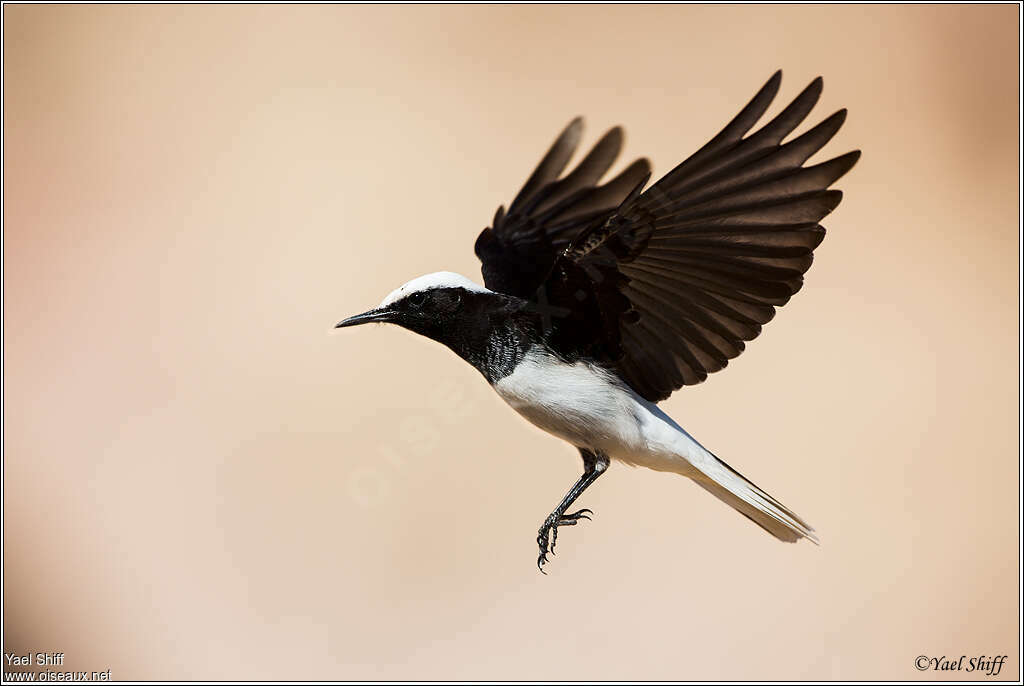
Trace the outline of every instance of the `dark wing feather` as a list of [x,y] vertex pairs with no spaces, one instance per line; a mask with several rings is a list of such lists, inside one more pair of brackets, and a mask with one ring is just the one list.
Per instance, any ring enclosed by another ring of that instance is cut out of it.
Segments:
[[582,134],[583,124],[582,118],[577,117],[569,123],[550,148],[510,205],[510,212],[514,213],[541,188],[557,179],[562,172],[578,146]]
[[579,233],[588,227],[602,222],[618,207],[643,177],[650,173],[647,160],[637,160],[617,176],[603,185],[597,185],[618,157],[624,137],[621,128],[616,127],[607,132],[567,175],[562,174],[579,143],[583,126],[582,119],[576,117],[560,134],[510,205],[507,214],[503,206],[498,208],[491,227],[484,229],[476,241],[475,252],[481,260],[485,285],[492,290],[526,298],[533,297],[549,273],[557,257]]
[[681,386],[698,383],[727,365],[799,289],[825,232],[818,222],[840,203],[841,192],[827,189],[853,166],[860,154],[856,151],[807,168],[802,164],[834,136],[846,117],[843,109],[787,143],[782,142],[808,115],[820,96],[822,81],[817,78],[771,121],[753,133],[747,134],[767,109],[778,90],[782,73],[777,72],[747,105],[717,136],[643,193],[635,193],[612,214],[587,226],[558,261],[545,285],[545,295],[553,304],[575,308],[574,315],[556,324],[552,340],[558,347],[602,359],[643,397],[657,402]]

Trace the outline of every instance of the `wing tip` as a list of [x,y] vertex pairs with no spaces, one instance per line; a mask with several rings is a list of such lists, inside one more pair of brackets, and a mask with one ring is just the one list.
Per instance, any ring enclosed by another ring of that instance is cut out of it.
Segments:
[[861,150],[857,149],[841,155],[833,159],[832,162],[837,165],[839,173],[836,179],[840,178],[852,169],[859,160],[861,156]]
[[815,92],[815,100],[819,97],[823,89],[823,78],[819,75],[811,81],[808,85],[804,90],[804,92]]
[[843,196],[843,191],[836,189],[830,189],[823,192],[822,197],[826,214],[830,213],[841,203]]
[[782,77],[782,69],[777,69],[759,91],[752,100],[756,101],[763,97],[770,103],[774,99],[778,92],[781,85]]
[[625,135],[625,131],[622,125],[615,125],[606,132],[602,138],[615,137],[620,139],[624,139]]
[[554,148],[560,145],[567,145],[574,151],[578,146],[584,130],[584,118],[581,116],[575,116],[564,128],[552,146]]
[[616,125],[606,131],[592,148],[592,152],[609,148],[614,151],[611,155],[611,159],[607,165],[610,166],[621,152],[625,139],[625,132],[622,126]]

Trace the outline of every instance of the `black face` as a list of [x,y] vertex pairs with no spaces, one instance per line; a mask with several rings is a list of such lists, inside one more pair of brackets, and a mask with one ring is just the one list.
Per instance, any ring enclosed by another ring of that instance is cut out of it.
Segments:
[[479,370],[490,382],[509,374],[530,345],[530,334],[536,332],[529,316],[522,313],[524,301],[498,293],[473,291],[458,287],[440,287],[411,293],[390,304],[344,320],[336,326],[343,327],[372,322],[392,323],[444,344]]
[[462,310],[466,291],[460,288],[436,288],[423,291],[416,291],[390,305],[391,315],[390,321],[404,328],[439,341],[444,332],[452,326]]
[[440,340],[444,332],[451,327],[464,305],[464,298],[468,294],[464,288],[434,288],[422,291],[416,291],[390,304],[344,320],[335,326],[338,328],[373,322],[382,322],[393,323],[425,336]]

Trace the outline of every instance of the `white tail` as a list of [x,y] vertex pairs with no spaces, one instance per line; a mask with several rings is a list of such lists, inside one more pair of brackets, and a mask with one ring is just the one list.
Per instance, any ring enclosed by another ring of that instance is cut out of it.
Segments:
[[652,403],[634,396],[644,433],[650,444],[662,445],[671,458],[651,461],[638,454],[628,461],[664,471],[673,471],[688,477],[780,540],[791,542],[806,538],[817,544],[818,540],[812,527],[792,511],[711,453],[658,407]]
[[819,543],[813,528],[791,510],[702,447],[705,459],[697,460],[690,459],[690,463],[698,471],[687,474],[702,487],[782,541],[793,542],[806,538],[815,543]]

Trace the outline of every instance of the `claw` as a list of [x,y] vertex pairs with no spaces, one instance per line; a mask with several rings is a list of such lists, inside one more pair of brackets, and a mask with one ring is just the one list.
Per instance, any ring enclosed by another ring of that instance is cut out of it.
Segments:
[[546,574],[542,566],[548,562],[548,554],[555,555],[559,526],[576,526],[581,519],[591,520],[588,514],[593,514],[592,510],[585,508],[569,514],[552,515],[547,518],[538,532],[537,542],[540,549],[540,554],[538,558],[538,568],[541,572]]
[[547,563],[548,543],[548,533],[550,528],[545,522],[545,526],[542,526],[538,533],[537,542],[540,549],[540,554],[537,561],[538,568],[541,573],[546,574],[543,568],[543,564]]
[[584,519],[591,520],[591,517],[587,516],[587,514],[594,514],[592,510],[585,508],[569,514],[564,514],[560,517],[559,524],[566,525],[573,525],[580,519]]

